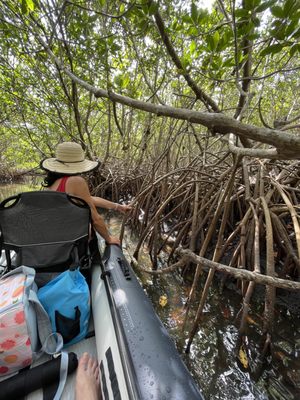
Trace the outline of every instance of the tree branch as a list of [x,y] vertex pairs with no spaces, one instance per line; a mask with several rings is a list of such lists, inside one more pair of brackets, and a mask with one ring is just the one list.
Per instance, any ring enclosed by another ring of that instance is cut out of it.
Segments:
[[225,115],[220,113],[209,113],[149,103],[124,96],[98,88],[79,78],[64,66],[41,37],[35,32],[33,32],[37,39],[47,52],[54,62],[71,80],[76,82],[89,91],[94,94],[96,98],[102,97],[134,108],[155,114],[159,116],[164,116],[187,121],[205,126],[213,132],[223,134],[233,133],[241,137],[247,138],[273,146],[277,148],[278,158],[285,159],[298,159],[300,152],[300,137],[279,130],[263,128],[243,123]]
[[[183,71],[182,74],[189,86],[193,91],[198,99],[202,101],[206,106],[210,111],[210,109],[216,112],[220,112],[220,110],[216,103],[201,89],[185,70],[166,32],[165,26],[161,16],[158,11],[154,15],[157,27],[162,39],[165,46],[170,56],[177,68],[181,71]],[[152,3],[152,1],[149,2]]]
[[[289,290],[300,290],[300,282],[297,282],[275,277],[264,275],[254,271],[250,271],[239,268],[232,267],[212,261],[203,257],[198,256],[194,253],[187,249],[179,247],[174,253],[187,260],[191,261],[197,264],[201,264],[205,268],[213,268],[221,272],[229,274],[238,279],[243,279],[265,285],[268,285],[274,287],[278,287]],[[169,266],[167,270],[171,271],[173,270],[173,266]],[[174,265],[180,266],[180,261]]]

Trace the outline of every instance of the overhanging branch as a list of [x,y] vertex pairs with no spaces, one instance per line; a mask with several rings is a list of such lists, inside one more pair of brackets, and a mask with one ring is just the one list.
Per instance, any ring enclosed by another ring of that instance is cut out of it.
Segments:
[[37,39],[47,52],[57,67],[67,75],[73,81],[78,83],[84,88],[95,95],[96,98],[102,97],[118,103],[126,105],[133,108],[163,116],[184,120],[205,126],[213,132],[223,134],[227,134],[232,133],[240,137],[250,139],[270,145],[277,149],[278,158],[285,159],[295,159],[299,158],[300,152],[300,137],[295,135],[278,130],[259,127],[243,123],[225,115],[220,113],[210,113],[150,103],[144,101],[138,100],[96,87],[78,77],[63,65],[59,59],[54,54],[42,38],[35,32],[34,33]]

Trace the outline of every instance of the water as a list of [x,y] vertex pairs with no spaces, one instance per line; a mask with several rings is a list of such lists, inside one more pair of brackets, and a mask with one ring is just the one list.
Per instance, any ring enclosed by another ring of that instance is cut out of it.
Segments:
[[[185,282],[174,274],[155,277],[137,270],[137,274],[142,285],[151,299],[156,311],[173,338],[188,368],[201,389],[206,399],[215,400],[258,399],[287,400],[300,399],[300,309],[297,295],[284,291],[279,295],[276,310],[276,316],[275,331],[272,338],[272,356],[268,356],[262,365],[260,358],[262,331],[262,307],[258,298],[252,305],[248,320],[248,330],[244,349],[247,355],[248,364],[247,369],[242,365],[238,356],[240,348],[238,341],[238,325],[236,317],[241,305],[241,296],[237,290],[225,288],[221,295],[216,279],[210,291],[198,332],[195,337],[188,356],[183,351],[191,322],[183,328],[185,313],[184,305],[190,289],[190,284]],[[0,200],[23,191],[34,190],[41,188],[30,184],[22,185],[0,185]],[[133,234],[127,231],[125,237],[123,245],[125,254],[129,258],[133,254],[137,241]],[[119,234],[121,221],[114,213],[107,213],[106,218],[113,234]],[[150,269],[151,264],[146,247],[141,250],[139,262],[143,267]],[[290,304],[294,304],[292,312],[288,311]],[[191,315],[196,312],[192,308]],[[199,290],[198,297],[202,294]]]
[[0,201],[11,196],[13,196],[19,193],[24,192],[36,190],[39,190],[42,186],[36,182],[34,183],[27,181],[26,182],[18,184],[8,184],[10,185],[0,183]]
[[[200,325],[191,347],[190,354],[185,355],[184,350],[192,320],[183,328],[185,313],[184,305],[190,290],[191,283],[187,283],[174,274],[162,275],[154,277],[137,269],[136,272],[144,288],[151,299],[156,311],[176,343],[178,349],[188,368],[201,389],[205,399],[215,400],[258,399],[287,400],[300,399],[300,307],[299,296],[290,292],[280,291],[276,307],[275,327],[272,339],[272,353],[262,362],[260,356],[262,347],[263,307],[259,296],[253,299],[251,310],[249,314],[246,341],[242,349],[246,354],[248,365],[246,369],[242,363],[240,354],[241,346],[238,336],[239,322],[236,322],[236,316],[241,307],[242,297],[233,284],[231,289],[225,287],[221,294],[217,278],[211,288]],[[132,233],[127,232],[124,241],[124,253],[133,254],[137,241]],[[145,268],[151,269],[151,262],[145,247],[140,253],[139,264]],[[117,218],[110,218],[111,227],[116,235],[119,229],[120,223]],[[293,315],[287,310],[294,302]],[[191,309],[191,318],[195,313],[197,309]],[[197,294],[199,300],[201,294],[201,289]]]

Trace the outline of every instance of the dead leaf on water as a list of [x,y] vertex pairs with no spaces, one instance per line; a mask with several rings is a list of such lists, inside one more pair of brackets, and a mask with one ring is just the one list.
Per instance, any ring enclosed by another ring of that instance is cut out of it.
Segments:
[[248,315],[247,318],[247,322],[252,325],[258,325],[258,323]]
[[238,356],[239,360],[244,368],[247,369],[248,369],[248,364],[249,366],[248,359],[248,358],[245,350],[243,345],[242,344],[239,350],[239,354]]
[[165,295],[161,295],[159,299],[159,304],[161,307],[165,307],[168,301],[167,296]]

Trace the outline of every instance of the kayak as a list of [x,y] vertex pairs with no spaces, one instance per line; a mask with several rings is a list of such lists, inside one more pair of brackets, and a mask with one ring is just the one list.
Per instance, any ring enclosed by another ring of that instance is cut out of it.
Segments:
[[[184,400],[203,399],[195,383],[180,357],[170,336],[155,312],[150,301],[145,294],[119,246],[107,246],[103,256],[101,275],[98,269],[94,268],[92,278],[92,299],[96,341],[102,381],[108,389],[115,393],[117,389],[111,386],[110,372],[113,366],[118,372],[115,384],[119,389],[122,399],[161,399]],[[109,325],[110,333],[106,332]],[[101,369],[101,362],[105,367]],[[108,319],[104,323],[103,318]]]
[[[65,349],[71,354],[76,354],[78,359],[83,352],[87,352],[97,358],[99,364],[102,395],[103,400],[203,400],[202,394],[182,360],[173,341],[154,310],[152,305],[141,286],[133,270],[127,261],[121,248],[116,245],[107,245],[100,257],[100,252],[92,259],[90,288],[92,312],[89,331],[85,339]],[[33,392],[27,394],[23,387],[19,391],[29,400],[51,399],[50,391],[45,387],[35,386],[33,376],[26,379],[32,381]],[[22,372],[0,383],[0,399],[5,390],[16,390],[16,385],[24,385],[24,379],[19,379]],[[74,399],[75,373],[70,373],[63,391],[61,400]],[[50,356],[44,355],[30,369],[40,371],[42,366],[46,367]],[[99,249],[102,239],[97,238]],[[17,398],[5,396],[7,400]],[[41,379],[36,377],[38,386]],[[5,257],[2,251],[2,264]]]

